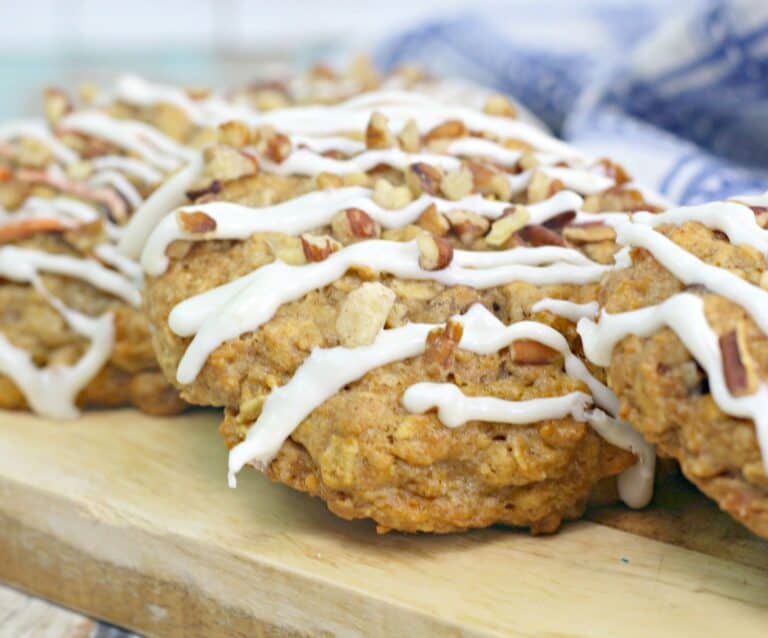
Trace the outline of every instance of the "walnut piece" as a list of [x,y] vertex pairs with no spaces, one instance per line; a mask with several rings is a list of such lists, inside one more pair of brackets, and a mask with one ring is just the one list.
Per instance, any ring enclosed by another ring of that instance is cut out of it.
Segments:
[[363,284],[348,294],[341,306],[336,322],[336,330],[343,346],[351,348],[372,344],[383,327],[395,301],[396,295],[392,290],[378,282],[368,282]]
[[525,242],[533,246],[544,246],[548,245],[555,246],[566,246],[564,239],[556,232],[542,225],[528,225],[520,230],[517,234]]
[[429,234],[418,236],[417,243],[420,255],[419,258],[419,264],[422,269],[430,271],[442,270],[451,264],[453,257],[453,246],[446,239]]
[[537,341],[525,339],[515,341],[512,345],[512,353],[514,362],[518,364],[533,365],[543,365],[553,363],[558,360],[561,356],[559,352]]

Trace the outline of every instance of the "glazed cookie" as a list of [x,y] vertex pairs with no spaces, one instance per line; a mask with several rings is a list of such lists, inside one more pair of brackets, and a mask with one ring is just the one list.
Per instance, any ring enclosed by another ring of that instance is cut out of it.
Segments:
[[641,214],[615,224],[619,243],[632,248],[632,266],[607,275],[600,295],[603,313],[597,323],[586,318],[578,327],[588,356],[596,364],[609,365],[608,382],[621,401],[621,416],[631,422],[665,456],[677,459],[685,475],[726,511],[761,536],[768,537],[768,478],[765,459],[768,448],[768,398],[764,385],[768,375],[768,293],[765,288],[768,233],[765,229],[766,196],[671,210],[655,216]]
[[346,518],[373,518],[382,530],[447,532],[502,523],[550,533],[564,520],[579,516],[597,485],[621,474],[621,493],[633,506],[646,503],[653,472],[653,452],[629,426],[615,418],[618,406],[599,368],[584,364],[574,321],[596,313],[599,280],[625,257],[617,254],[613,231],[604,221],[622,210],[656,209],[613,162],[594,161],[516,117],[513,105],[491,98],[484,111],[452,105],[415,92],[378,91],[330,107],[290,108],[222,125],[219,144],[208,150],[203,171],[193,186],[200,194],[196,202],[164,218],[150,236],[141,259],[148,277],[146,300],[159,364],[189,402],[226,408],[222,432],[231,447],[231,477],[247,463],[266,471],[270,477],[323,498],[333,512]]

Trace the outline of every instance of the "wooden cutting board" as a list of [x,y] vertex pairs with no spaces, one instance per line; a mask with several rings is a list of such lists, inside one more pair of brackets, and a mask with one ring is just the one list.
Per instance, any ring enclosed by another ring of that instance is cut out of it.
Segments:
[[321,502],[271,483],[255,472],[242,472],[238,490],[226,488],[226,453],[216,431],[217,413],[201,412],[172,419],[152,419],[130,411],[93,413],[74,423],[53,423],[27,415],[0,412],[0,580],[85,613],[150,635],[167,636],[546,636],[550,638],[641,636],[765,636],[768,629],[768,545],[745,532],[688,488],[677,486],[661,495],[665,506],[638,513],[616,508],[594,511],[590,520],[569,525],[556,536],[536,538],[503,528],[449,536],[376,535],[372,523],[340,521],[328,513]]

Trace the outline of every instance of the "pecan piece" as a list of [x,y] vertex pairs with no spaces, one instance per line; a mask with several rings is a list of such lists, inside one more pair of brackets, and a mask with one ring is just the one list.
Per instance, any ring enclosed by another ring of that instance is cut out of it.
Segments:
[[558,246],[566,246],[564,239],[557,233],[549,229],[542,225],[529,225],[519,231],[517,234],[523,241],[533,246],[543,246],[547,245]]
[[453,258],[453,246],[446,239],[432,235],[421,235],[417,240],[418,249],[420,254],[419,259],[419,264],[422,269],[430,271],[434,271],[443,269],[449,266]]
[[389,128],[388,118],[378,111],[374,111],[371,116],[366,129],[365,136],[366,147],[369,149],[381,149],[390,148],[395,145],[395,139]]
[[405,172],[405,179],[406,183],[414,194],[418,196],[424,193],[431,195],[438,195],[443,174],[440,169],[424,162],[417,162],[409,166]]
[[576,243],[583,244],[614,240],[617,237],[613,228],[601,222],[589,222],[584,224],[576,224],[567,226],[563,231],[563,237],[567,240]]
[[491,226],[491,230],[486,237],[486,241],[490,246],[499,247],[505,244],[510,237],[526,226],[530,219],[530,213],[525,206],[520,205],[505,209],[503,216],[495,221]]
[[452,139],[466,136],[468,132],[466,125],[460,120],[448,120],[431,129],[425,136],[425,140],[429,142],[438,139]]
[[381,230],[379,224],[364,211],[358,208],[349,208],[341,211],[335,215],[331,221],[331,226],[333,233],[338,240],[344,244],[352,243],[359,240],[368,239],[380,236]]
[[324,260],[331,254],[340,248],[340,244],[332,238],[326,235],[318,236],[306,234],[302,234],[300,238],[302,249],[307,260],[311,262],[319,262]]
[[453,201],[457,201],[471,194],[474,187],[474,178],[471,170],[463,165],[459,168],[448,172],[441,180],[440,186],[445,196]]
[[290,138],[281,133],[275,133],[267,139],[265,153],[266,157],[275,163],[281,163],[292,153],[292,144]]
[[417,221],[417,225],[434,235],[442,237],[448,234],[451,227],[446,217],[439,212],[436,205],[433,203],[426,207]]
[[559,352],[537,341],[525,339],[515,341],[512,345],[513,361],[518,364],[535,365],[543,365],[553,363],[558,360],[561,356]]
[[415,120],[409,119],[398,136],[398,140],[402,150],[411,153],[415,153],[419,151],[421,147],[421,138],[418,126]]
[[495,94],[490,96],[489,97],[484,106],[484,112],[490,115],[513,118],[517,118],[517,110],[510,100],[504,96],[499,94]]
[[458,210],[454,210],[446,213],[446,217],[452,229],[457,235],[462,243],[466,245],[470,244],[475,240],[485,235],[490,227],[490,223],[487,219],[476,213],[470,211]]
[[724,378],[729,391],[735,396],[744,396],[754,394],[757,390],[759,381],[756,369],[756,365],[749,353],[747,346],[744,325],[740,323],[737,328],[719,337],[719,345],[722,357]]
[[558,214],[548,219],[541,224],[549,229],[559,233],[566,226],[576,218],[576,211],[570,210]]
[[201,211],[188,212],[182,211],[178,215],[178,221],[180,228],[189,233],[200,234],[209,233],[215,231],[217,227],[216,220],[205,213]]
[[220,193],[222,189],[222,185],[219,179],[214,179],[208,186],[197,189],[188,190],[185,194],[190,201],[194,201],[205,195],[215,195]]
[[454,354],[457,347],[461,340],[463,333],[463,326],[457,322],[450,320],[446,323],[445,328],[436,328],[427,335],[425,354],[424,353],[425,362],[432,373],[441,376],[441,373],[449,371],[452,366]]

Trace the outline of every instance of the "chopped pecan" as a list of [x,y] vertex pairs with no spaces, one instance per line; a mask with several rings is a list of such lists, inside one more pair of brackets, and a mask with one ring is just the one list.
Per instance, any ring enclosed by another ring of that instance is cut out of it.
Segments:
[[509,201],[512,195],[508,177],[507,175],[495,167],[473,160],[467,160],[466,165],[472,173],[474,186],[475,190],[485,195],[491,195],[502,201]]
[[180,228],[189,233],[200,234],[209,233],[215,231],[217,227],[217,223],[215,219],[211,217],[207,214],[201,211],[186,212],[181,210],[178,214],[178,221]]
[[550,178],[547,174],[541,171],[536,171],[533,176],[529,184],[527,192],[528,203],[533,203],[545,200],[551,197],[558,192],[564,189],[564,184],[559,180]]
[[464,198],[471,194],[474,187],[474,178],[471,170],[463,165],[459,168],[448,172],[442,179],[440,185],[442,191],[447,198],[456,201]]
[[326,235],[318,236],[306,234],[302,234],[300,237],[302,248],[306,259],[311,262],[317,262],[322,261],[340,248],[340,244],[332,238]]
[[428,368],[438,374],[446,372],[452,367],[454,353],[460,342],[463,334],[463,326],[457,322],[450,320],[446,324],[444,328],[437,328],[431,331],[427,337],[424,358]]
[[265,154],[267,158],[276,163],[281,163],[292,153],[292,144],[290,138],[281,133],[276,133],[267,139]]
[[499,247],[505,244],[510,237],[526,226],[530,219],[530,212],[525,206],[519,205],[505,209],[503,216],[495,221],[491,226],[491,230],[486,237],[486,241],[490,246]]
[[607,158],[603,158],[597,161],[597,166],[605,176],[612,179],[616,185],[624,184],[632,180],[624,168],[619,164]]
[[576,211],[570,210],[558,214],[548,219],[541,224],[549,229],[560,233],[564,227],[571,223],[576,216]]
[[331,222],[331,228],[336,238],[344,244],[352,243],[359,240],[368,239],[380,236],[381,230],[380,225],[364,211],[357,208],[349,208],[341,211],[334,216]]
[[419,128],[415,120],[409,119],[398,136],[398,140],[402,150],[411,153],[415,153],[419,151],[421,147],[421,138]]
[[367,282],[348,294],[341,306],[336,322],[336,329],[342,344],[346,347],[356,347],[370,344],[374,341],[384,325],[395,301],[396,295],[391,289],[378,282]]
[[213,179],[208,186],[197,189],[193,189],[186,192],[186,196],[190,201],[194,201],[205,195],[215,195],[220,193],[222,189],[222,185],[219,179]]
[[418,196],[424,193],[432,195],[438,195],[443,174],[440,169],[424,162],[417,162],[409,166],[405,172],[405,179],[406,183],[410,188],[414,195]]
[[547,245],[558,246],[565,246],[567,242],[557,233],[549,229],[542,225],[529,225],[520,230],[517,234],[523,241],[533,246],[543,246]]
[[366,147],[369,149],[381,149],[390,148],[395,145],[395,139],[389,128],[388,118],[378,111],[372,113],[366,129],[365,136]]
[[617,237],[613,228],[599,221],[597,222],[590,222],[582,224],[575,224],[567,226],[563,230],[563,237],[570,242],[583,244],[588,243],[595,243],[614,240]]
[[512,345],[513,361],[518,364],[535,365],[543,365],[556,362],[561,356],[559,352],[537,341],[525,339],[515,341]]
[[433,203],[426,207],[417,221],[417,225],[434,235],[441,237],[447,235],[451,228],[450,224],[445,216],[439,212],[436,205]]
[[251,130],[247,123],[240,120],[230,120],[219,125],[218,130],[218,142],[237,148],[242,148],[251,143]]
[[405,186],[393,186],[387,179],[381,178],[375,182],[372,199],[382,207],[390,209],[399,209],[409,204],[412,200],[412,195],[410,189]]
[[744,325],[740,323],[737,328],[719,337],[719,345],[722,357],[724,375],[726,384],[730,392],[735,396],[744,396],[753,394],[757,391],[759,380],[756,370],[756,365],[749,353],[747,346]]
[[417,242],[419,253],[419,264],[422,269],[430,271],[441,270],[449,266],[453,258],[453,246],[446,239],[432,235],[425,234],[418,237]]
[[458,210],[454,210],[446,213],[446,217],[452,229],[457,235],[462,243],[466,245],[485,235],[490,227],[490,223],[487,219],[476,213],[470,211]]
[[425,136],[425,140],[429,142],[438,139],[452,139],[466,136],[468,132],[466,125],[460,120],[448,120],[431,129]]
[[504,96],[499,94],[489,96],[484,106],[484,112],[491,115],[504,117],[517,118],[517,110],[510,100]]

